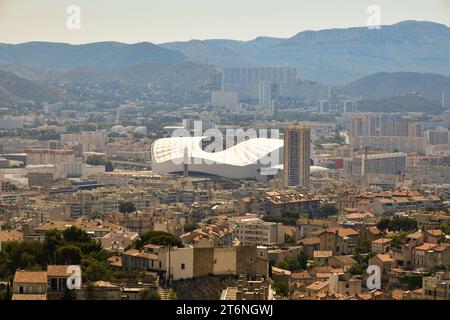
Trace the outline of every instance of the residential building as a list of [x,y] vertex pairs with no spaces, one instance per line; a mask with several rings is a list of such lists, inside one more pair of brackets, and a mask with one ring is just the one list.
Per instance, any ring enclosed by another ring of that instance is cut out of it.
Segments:
[[382,237],[380,238],[375,240],[371,242],[372,246],[372,253],[377,254],[384,254],[389,252],[390,251],[390,247],[393,240],[389,238],[386,238]]
[[304,126],[298,125],[291,125],[284,131],[284,180],[285,186],[299,186],[306,187],[309,185],[310,173],[310,157],[311,147],[310,143],[311,137],[311,131]]
[[47,295],[47,273],[44,271],[40,272],[28,271],[20,270],[15,273],[13,284],[13,293],[12,300],[47,300],[46,293]]
[[423,277],[422,284],[423,298],[427,300],[450,300],[450,272],[439,272],[432,276]]
[[351,228],[332,227],[324,229],[314,232],[314,236],[318,237],[320,240],[320,250],[325,251],[331,251],[333,255],[350,255],[357,246],[359,239],[359,232]]
[[284,243],[285,239],[285,233],[282,224],[273,222],[266,222],[261,219],[257,218],[251,218],[249,219],[240,219],[236,224],[235,230],[237,239],[239,240],[242,245],[271,245],[275,244]]

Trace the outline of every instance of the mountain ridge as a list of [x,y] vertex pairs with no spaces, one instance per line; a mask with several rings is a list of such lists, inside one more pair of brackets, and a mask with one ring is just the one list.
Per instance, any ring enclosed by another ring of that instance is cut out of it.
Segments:
[[37,41],[39,42],[28,42],[21,44],[0,44],[0,64],[19,64],[41,69],[70,69],[80,67],[115,68],[144,63],[176,63],[188,60],[182,54],[176,51],[164,48],[149,42],[141,42],[133,44],[126,44],[118,42],[100,42],[78,45]]
[[[207,40],[191,42],[172,42],[161,45],[180,52],[194,61],[199,60],[203,61],[207,60],[219,68],[227,66],[261,66],[268,65],[298,67],[301,78],[314,80],[330,85],[341,85],[373,73],[384,71],[406,71],[440,73],[450,74],[450,28],[445,25],[432,22],[407,20],[396,24],[383,26],[379,29],[370,30],[366,27],[338,28],[315,31],[311,30],[303,31],[289,38],[267,38],[261,37],[248,41],[218,40]],[[442,62],[439,66],[436,61]]]
[[130,66],[151,63],[167,64],[189,62],[214,65],[219,70],[225,67],[274,66],[297,67],[299,78],[317,81],[325,85],[340,86],[377,72],[407,72],[440,73],[450,77],[450,29],[447,25],[426,21],[407,20],[395,24],[381,26],[381,29],[370,30],[366,27],[337,28],[320,30],[306,30],[287,38],[260,36],[248,41],[220,39],[180,41],[157,44],[142,42],[131,44],[109,41],[75,45],[64,43],[50,43],[39,41],[13,45],[0,43],[0,64],[19,64],[44,70],[67,70],[84,67],[103,69],[125,68]]

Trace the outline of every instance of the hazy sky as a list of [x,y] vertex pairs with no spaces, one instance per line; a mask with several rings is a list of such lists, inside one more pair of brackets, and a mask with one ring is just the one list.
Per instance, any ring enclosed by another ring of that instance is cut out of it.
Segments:
[[[381,9],[381,24],[390,24],[405,20],[428,20],[450,25],[450,0],[222,0],[33,0],[0,0],[0,43],[18,43],[30,41],[48,41],[78,43],[113,40],[131,43],[146,41],[157,43],[180,40],[222,38],[249,40],[259,36],[289,37],[303,30],[314,30],[365,25],[368,17],[366,10],[369,5],[378,5]],[[81,10],[81,30],[70,30],[65,26],[69,15],[66,12],[68,5],[78,5]]]

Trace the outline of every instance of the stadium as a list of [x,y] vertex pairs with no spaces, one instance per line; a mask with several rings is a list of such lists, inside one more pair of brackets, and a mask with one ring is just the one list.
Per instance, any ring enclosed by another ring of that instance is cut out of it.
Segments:
[[202,136],[198,137],[187,137],[165,138],[155,140],[151,147],[152,159],[152,171],[156,173],[170,173],[183,172],[184,168],[184,163],[188,163],[188,167],[189,173],[203,174],[224,177],[235,179],[256,178],[261,176],[261,171],[265,175],[272,172],[276,174],[277,170],[274,168],[282,163],[283,151],[283,140],[266,138],[254,138],[243,141],[225,150],[216,152],[208,152],[202,149],[202,141],[207,137]]
[[[151,147],[152,159],[152,171],[156,173],[182,173],[184,169],[184,163],[188,163],[188,170],[190,174],[218,176],[235,179],[252,179],[266,177],[275,175],[281,170],[283,170],[283,149],[284,141],[279,139],[261,138],[253,138],[239,143],[225,150],[217,152],[208,152],[202,149],[202,142],[206,137],[202,136],[200,137],[187,137],[165,138],[155,140]],[[310,171],[311,175],[319,175],[328,171],[328,169],[317,166],[311,166]]]

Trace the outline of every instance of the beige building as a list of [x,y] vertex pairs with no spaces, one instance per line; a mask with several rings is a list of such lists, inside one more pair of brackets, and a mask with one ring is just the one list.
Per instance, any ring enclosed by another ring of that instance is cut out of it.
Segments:
[[311,233],[320,239],[320,251],[331,251],[333,255],[348,255],[353,253],[353,250],[357,247],[359,240],[359,232],[351,228],[332,227],[324,229]]
[[245,275],[240,275],[237,287],[229,287],[223,290],[221,296],[220,300],[273,300],[274,293],[271,287],[271,285],[268,279],[258,276],[254,279],[245,279]]
[[71,150],[61,150],[39,149],[30,149],[26,150],[27,158],[27,165],[36,165],[55,164],[71,162],[75,162],[76,158],[74,152]]
[[390,252],[390,246],[392,242],[392,239],[382,237],[373,241],[372,242],[372,253],[377,254]]
[[13,285],[13,293],[12,300],[47,300],[47,281],[48,283],[47,274],[45,271],[36,272],[32,271],[26,271],[22,270],[20,271],[16,271],[14,278]]
[[285,233],[282,224],[278,223],[270,222],[266,222],[258,218],[251,218],[247,219],[243,219],[239,220],[236,224],[236,236],[242,245],[270,245],[275,244],[284,243],[285,239]]
[[[23,271],[25,270],[16,271],[13,283],[13,300],[59,300],[63,298],[67,285],[67,280],[72,274],[68,272],[68,265],[47,265],[47,271]],[[75,296],[77,297],[80,292],[79,290],[75,290]]]
[[423,298],[427,300],[450,300],[450,272],[438,272],[433,276],[423,277],[422,282],[422,286]]
[[28,186],[31,187],[39,187],[48,188],[52,186],[54,181],[54,174],[50,172],[29,172],[28,175]]
[[149,245],[144,247],[144,250],[138,250],[132,249],[122,253],[122,269],[125,271],[155,271],[161,274],[163,279],[168,280],[173,280],[188,279],[210,275],[235,275],[242,274],[267,276],[268,272],[268,255],[267,248],[263,247],[249,246],[200,247],[170,248]]
[[311,147],[310,143],[311,137],[311,133],[310,129],[300,125],[293,125],[285,129],[284,136],[284,182],[286,187],[291,186],[301,186],[306,187],[309,185],[310,169],[310,159]]
[[361,294],[362,290],[362,279],[359,277],[349,277],[344,274],[339,274],[333,273],[328,280],[329,284],[329,294],[340,294],[353,297]]

